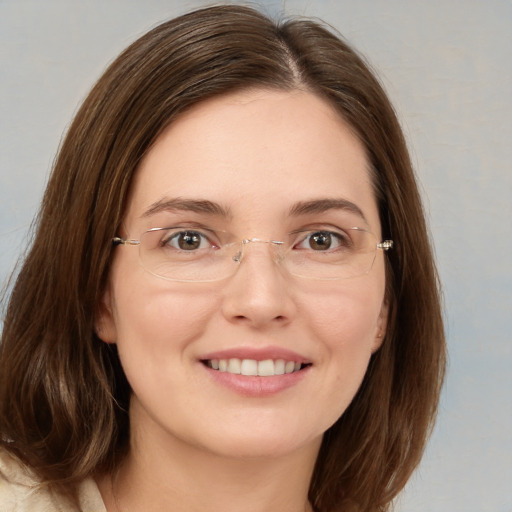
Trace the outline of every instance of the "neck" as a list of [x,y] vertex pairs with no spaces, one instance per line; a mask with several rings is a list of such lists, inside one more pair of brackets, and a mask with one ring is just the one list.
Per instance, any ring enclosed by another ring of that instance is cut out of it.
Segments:
[[[277,457],[229,457],[210,452],[173,438],[158,441],[154,436],[141,435],[134,432],[132,436],[130,453],[115,475],[100,480],[100,487],[108,512],[218,512],[267,512],[277,510],[281,512],[308,512],[312,510],[307,498],[309,485],[320,443],[317,439],[309,445]],[[151,438],[151,443],[143,442]]]

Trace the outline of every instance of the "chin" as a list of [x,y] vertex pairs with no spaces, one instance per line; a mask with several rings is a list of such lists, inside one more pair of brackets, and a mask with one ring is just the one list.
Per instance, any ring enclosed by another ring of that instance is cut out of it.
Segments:
[[259,459],[284,457],[305,450],[312,450],[318,451],[323,435],[323,429],[313,432],[301,428],[301,422],[267,422],[250,421],[235,425],[232,421],[208,433],[202,432],[202,440],[196,437],[196,443],[212,453],[229,458],[250,458]]
[[263,436],[241,436],[237,439],[230,438],[229,442],[225,439],[223,444],[219,446],[218,444],[210,451],[215,454],[224,458],[239,459],[255,459],[266,460],[286,457],[305,450],[310,449],[318,450],[321,440],[307,440],[300,441],[296,439],[284,438],[281,436]]

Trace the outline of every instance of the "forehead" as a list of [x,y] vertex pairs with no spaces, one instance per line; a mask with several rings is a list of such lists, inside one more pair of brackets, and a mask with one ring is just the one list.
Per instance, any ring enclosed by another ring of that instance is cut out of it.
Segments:
[[335,110],[325,101],[313,94],[300,91],[287,92],[263,90],[234,93],[200,103],[183,115],[162,134],[143,160],[134,178],[126,218],[126,223],[135,223],[156,203],[176,198],[213,201],[236,218],[264,221],[268,217],[277,220],[290,212],[290,205],[320,199],[340,199],[351,202],[360,208],[372,228],[379,224],[369,167],[364,148]]

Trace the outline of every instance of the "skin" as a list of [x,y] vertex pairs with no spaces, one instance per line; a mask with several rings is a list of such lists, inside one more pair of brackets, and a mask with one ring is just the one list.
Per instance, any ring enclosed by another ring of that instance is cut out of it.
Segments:
[[[140,264],[137,247],[117,247],[97,326],[98,335],[107,343],[117,343],[123,366],[133,391],[130,409],[131,433],[130,453],[114,482],[121,512],[140,510],[206,511],[211,510],[259,512],[273,510],[292,512],[308,510],[307,490],[323,433],[343,414],[360,385],[372,353],[378,349],[386,327],[384,255],[378,250],[371,272],[359,277],[337,281],[318,281],[291,276],[274,262],[267,244],[251,244],[234,276],[221,281],[204,283],[168,282],[147,272]],[[364,148],[336,112],[323,100],[308,92],[245,91],[209,100],[194,107],[166,130],[143,160],[133,182],[121,236],[136,239],[147,229],[177,222],[194,222],[221,227],[240,239],[256,237],[267,240],[282,240],[290,231],[312,224],[336,224],[340,215],[350,215],[353,223],[374,233],[380,241],[380,223]],[[291,387],[265,397],[248,397],[217,383],[199,359],[205,354],[226,349],[271,346],[292,350],[312,363],[306,375]],[[227,209],[227,216],[185,211],[164,211],[143,215],[155,202],[179,197],[214,201]],[[337,210],[290,216],[289,209],[296,202],[323,199],[344,199],[357,205],[364,216]],[[108,476],[98,480],[108,510],[115,510]]]

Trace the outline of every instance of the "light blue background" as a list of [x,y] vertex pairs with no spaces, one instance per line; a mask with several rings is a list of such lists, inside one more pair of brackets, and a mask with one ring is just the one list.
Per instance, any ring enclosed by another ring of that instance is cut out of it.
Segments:
[[[405,512],[511,512],[512,506],[512,359],[511,355],[512,277],[512,2],[508,0],[330,0],[261,1],[268,11],[321,17],[337,28],[372,62],[394,102],[406,132],[423,189],[445,293],[450,366],[442,402],[440,417],[425,459],[398,503],[397,510]],[[26,234],[39,202],[60,139],[78,105],[103,69],[126,45],[158,22],[205,3],[196,1],[146,0],[0,0],[0,282],[4,282],[26,241]]]

